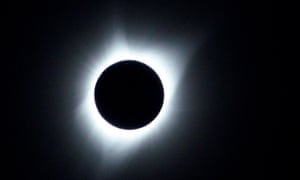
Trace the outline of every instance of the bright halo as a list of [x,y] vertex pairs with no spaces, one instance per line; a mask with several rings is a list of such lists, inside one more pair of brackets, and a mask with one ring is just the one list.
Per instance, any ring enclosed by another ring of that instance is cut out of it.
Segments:
[[[84,94],[84,98],[80,108],[78,117],[82,124],[86,127],[86,131],[90,133],[90,137],[98,144],[98,142],[105,157],[120,159],[125,155],[132,151],[141,141],[151,137],[154,138],[163,132],[173,119],[170,118],[172,111],[174,112],[178,103],[173,100],[174,95],[176,88],[184,69],[186,62],[184,58],[185,54],[182,53],[183,48],[167,46],[160,42],[157,44],[150,44],[135,42],[130,44],[124,40],[124,38],[116,37],[110,44],[110,46],[105,49],[100,51],[100,55],[94,56],[91,59],[87,72],[83,78],[84,82],[79,87],[82,94]],[[157,116],[151,123],[141,128],[133,130],[126,130],[115,127],[108,123],[100,114],[97,109],[94,98],[94,89],[97,81],[102,72],[109,66],[123,60],[136,60],[145,64],[152,68],[159,76],[162,82],[164,90],[164,102],[159,114]]]

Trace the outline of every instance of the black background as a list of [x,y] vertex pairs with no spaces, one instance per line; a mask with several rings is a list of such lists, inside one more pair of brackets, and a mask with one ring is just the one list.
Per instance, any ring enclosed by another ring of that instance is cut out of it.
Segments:
[[[99,179],[103,178],[122,179],[189,179],[193,177],[210,179],[214,178],[225,179],[267,179],[275,170],[270,170],[269,162],[276,162],[266,157],[274,151],[274,141],[273,134],[278,123],[278,105],[279,99],[274,92],[279,85],[278,76],[274,74],[277,70],[279,62],[272,55],[273,40],[272,36],[272,1],[261,2],[227,1],[212,0],[208,1],[99,1],[95,2],[87,1],[64,3],[60,1],[24,2],[14,2],[7,6],[4,38],[12,51],[7,51],[7,61],[3,61],[2,69],[6,77],[4,98],[7,102],[8,112],[7,120],[12,130],[4,129],[9,144],[14,147],[12,174],[25,179]],[[73,124],[78,99],[74,98],[82,96],[79,91],[68,91],[68,81],[81,81],[77,73],[84,64],[84,55],[97,50],[97,44],[101,44],[109,33],[106,28],[115,17],[126,30],[126,36],[130,38],[136,35],[158,36],[170,38],[178,36],[200,42],[197,50],[192,56],[181,80],[176,97],[185,99],[184,104],[186,111],[180,111],[174,116],[182,122],[168,131],[162,141],[163,145],[149,148],[141,148],[139,152],[126,162],[124,167],[110,175],[102,175],[97,156],[97,150],[87,142],[87,138]],[[264,88],[270,85],[274,88],[269,91]],[[266,101],[272,102],[273,106],[266,105]],[[79,56],[75,59],[73,53]]]

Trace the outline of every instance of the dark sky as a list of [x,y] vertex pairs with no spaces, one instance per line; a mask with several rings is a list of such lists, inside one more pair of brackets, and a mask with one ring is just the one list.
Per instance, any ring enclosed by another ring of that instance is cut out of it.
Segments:
[[[276,74],[279,62],[272,57],[272,1],[254,2],[213,0],[209,1],[119,1],[86,1],[65,3],[58,1],[23,2],[11,4],[7,7],[7,21],[8,45],[13,48],[8,65],[3,68],[8,79],[7,84],[8,96],[3,98],[8,100],[9,115],[8,119],[13,129],[13,134],[9,138],[15,150],[13,167],[15,175],[27,179],[180,179],[189,179],[193,177],[209,179],[266,179],[270,176],[267,166],[267,154],[273,153],[273,133],[278,123],[276,109],[266,107],[262,110],[261,93],[264,85],[279,84]],[[128,39],[138,36],[150,41],[154,38],[161,38],[165,41],[174,39],[183,39],[185,43],[197,44],[196,50],[189,57],[189,62],[173,98],[183,98],[181,107],[185,107],[185,111],[179,111],[172,115],[181,123],[170,127],[159,142],[142,147],[127,160],[122,167],[108,173],[98,164],[103,164],[96,149],[78,126],[74,125],[76,110],[81,92],[70,88],[71,82],[80,81],[81,67],[86,66],[84,59],[104,45],[110,33],[109,27],[114,26],[116,22]],[[270,110],[274,113],[270,124],[270,116],[262,115],[262,111]],[[271,103],[280,101],[272,99]],[[275,92],[265,92],[273,95]]]

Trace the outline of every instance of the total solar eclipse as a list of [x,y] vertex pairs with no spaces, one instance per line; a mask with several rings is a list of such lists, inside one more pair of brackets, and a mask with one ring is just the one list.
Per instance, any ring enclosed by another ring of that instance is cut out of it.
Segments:
[[159,77],[154,70],[145,64],[134,60],[124,60],[111,65],[102,72],[96,83],[95,90],[95,103],[100,114],[106,121],[117,128],[131,130],[141,128],[152,122],[159,113],[162,107],[164,98],[164,92],[162,83]]

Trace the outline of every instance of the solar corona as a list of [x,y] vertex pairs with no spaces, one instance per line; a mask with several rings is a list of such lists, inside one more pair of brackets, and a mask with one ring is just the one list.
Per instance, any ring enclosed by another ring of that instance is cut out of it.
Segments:
[[116,33],[106,44],[105,48],[100,49],[84,60],[84,64],[81,76],[81,80],[76,87],[80,91],[83,96],[80,104],[78,108],[77,118],[80,127],[89,139],[97,148],[99,152],[99,156],[107,160],[105,166],[109,163],[119,163],[134,153],[137,149],[153,141],[159,142],[164,133],[171,131],[171,127],[177,123],[176,112],[182,108],[179,96],[175,95],[177,88],[186,66],[189,52],[191,48],[188,44],[178,43],[169,44],[164,41],[151,42],[146,42],[137,38],[133,40],[129,41],[122,35]]

